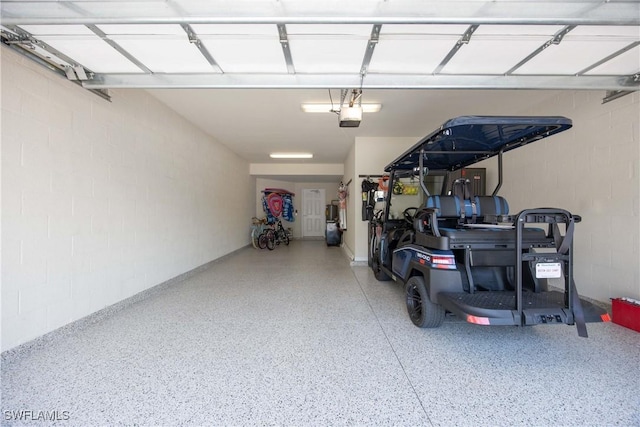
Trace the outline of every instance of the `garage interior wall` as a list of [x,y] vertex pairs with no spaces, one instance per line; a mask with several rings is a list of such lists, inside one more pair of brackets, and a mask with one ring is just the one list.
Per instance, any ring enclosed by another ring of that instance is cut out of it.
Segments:
[[[505,154],[504,169],[504,183],[499,194],[507,198],[512,213],[531,207],[560,207],[582,216],[582,222],[576,225],[574,250],[576,286],[581,294],[605,302],[614,297],[627,297],[640,298],[640,166],[640,93],[636,92],[602,105],[603,91],[559,91],[542,103],[528,107],[523,113],[527,115],[561,115],[573,119],[572,129],[539,142]],[[477,165],[488,169],[488,189],[493,189],[497,180],[497,163],[492,159]]]
[[358,231],[361,227],[361,219],[357,212],[358,206],[361,201],[360,185],[361,180],[357,179],[355,165],[356,145],[354,141],[351,147],[344,162],[344,170],[343,183],[351,182],[347,189],[348,190],[347,205],[347,230],[343,232],[342,239],[342,246],[345,252],[351,261],[355,261],[356,257],[355,246],[356,238],[361,237]]
[[330,204],[332,200],[337,199],[337,190],[339,185],[339,181],[334,183],[320,182],[304,182],[277,180],[266,178],[256,178],[256,199],[255,216],[259,218],[266,217],[262,205],[262,191],[266,188],[278,188],[285,189],[294,193],[293,202],[295,210],[298,212],[294,222],[282,221],[285,228],[292,228],[294,239],[302,238],[302,189],[325,189],[326,204]]
[[[358,177],[361,175],[380,175],[384,173],[384,169],[388,164],[399,156],[418,141],[421,137],[357,137],[355,140],[355,183],[352,187],[356,197],[351,198],[355,206],[351,209],[355,213],[354,222],[356,225],[355,249],[354,254],[355,254],[354,261],[367,261],[367,222],[362,220],[362,213],[361,183],[364,178]],[[371,178],[376,182],[377,178]],[[382,207],[381,203],[376,207]]]
[[[142,90],[111,91],[112,102],[108,102],[2,47],[2,351],[6,350],[88,315],[247,245],[249,224],[254,208],[255,179],[249,176],[249,164]],[[234,191],[226,191],[225,182],[233,182]]]

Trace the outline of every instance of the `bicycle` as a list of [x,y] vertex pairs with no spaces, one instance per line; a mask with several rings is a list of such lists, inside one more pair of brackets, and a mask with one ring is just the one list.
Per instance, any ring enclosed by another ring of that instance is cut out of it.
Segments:
[[282,243],[289,246],[290,241],[289,234],[287,230],[283,226],[281,220],[278,220],[275,226],[268,228],[259,236],[258,240],[258,244],[260,248],[264,249],[265,247],[270,250],[274,249],[276,245],[280,245]]
[[259,241],[259,237],[265,230],[267,223],[267,218],[262,218],[252,217],[252,223],[250,236],[253,247],[257,249],[260,248]]
[[283,227],[281,220],[278,220],[277,225],[276,223],[275,238],[275,243],[279,245],[280,244],[282,243],[286,245],[289,245],[290,241],[289,235],[287,230]]

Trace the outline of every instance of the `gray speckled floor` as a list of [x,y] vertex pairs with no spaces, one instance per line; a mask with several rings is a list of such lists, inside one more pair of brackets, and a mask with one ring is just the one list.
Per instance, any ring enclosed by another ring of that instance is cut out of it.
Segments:
[[2,425],[21,424],[10,420],[6,411],[59,411],[62,425],[399,425],[468,426],[559,425],[640,425],[640,334],[613,324],[590,324],[590,339],[578,338],[575,328],[561,325],[526,328],[475,326],[449,318],[439,330],[423,330],[413,326],[406,315],[401,287],[393,282],[378,283],[366,267],[350,267],[340,248],[327,248],[322,241],[297,241],[271,252],[247,248],[197,274],[97,322],[23,353],[2,357]]

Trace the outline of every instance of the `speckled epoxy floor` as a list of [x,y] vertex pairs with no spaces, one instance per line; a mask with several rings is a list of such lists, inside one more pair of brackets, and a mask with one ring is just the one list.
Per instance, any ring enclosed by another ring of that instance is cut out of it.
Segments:
[[412,326],[405,312],[402,288],[392,282],[378,283],[366,267],[351,267],[340,248],[327,248],[322,241],[298,241],[270,252],[247,248],[190,277],[94,323],[25,351],[2,356],[2,425],[16,424],[5,411],[58,411],[60,425],[402,425],[467,426],[560,425],[640,425],[640,334],[613,324],[589,324],[589,339],[578,338],[575,328],[562,325],[525,328],[475,326],[449,318],[440,329],[424,330]]

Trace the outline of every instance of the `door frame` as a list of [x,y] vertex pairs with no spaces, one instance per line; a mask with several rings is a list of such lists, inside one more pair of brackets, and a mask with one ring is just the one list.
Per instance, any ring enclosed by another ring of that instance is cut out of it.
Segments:
[[[323,188],[302,188],[302,210],[301,233],[301,238],[309,237],[310,238],[320,238],[323,236],[305,236],[305,221],[306,213],[305,209],[306,205],[306,200],[305,191],[312,190],[319,191],[323,197],[323,205],[326,204],[326,190]],[[324,228],[323,231],[324,233]]]

